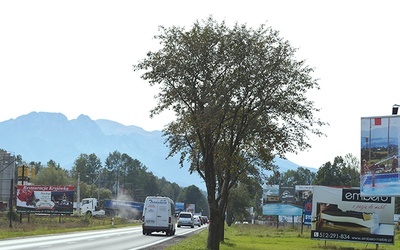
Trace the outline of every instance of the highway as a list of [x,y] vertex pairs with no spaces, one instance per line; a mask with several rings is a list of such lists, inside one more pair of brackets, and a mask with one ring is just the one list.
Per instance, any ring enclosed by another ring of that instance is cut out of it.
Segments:
[[141,227],[129,227],[114,229],[98,230],[61,234],[47,235],[41,236],[0,240],[0,249],[5,250],[39,249],[50,250],[82,250],[86,249],[107,250],[111,249],[116,250],[134,250],[145,249],[152,246],[192,232],[206,228],[206,226],[192,228],[186,227],[177,228],[175,236],[166,236],[165,233],[153,233],[151,236],[143,235]]

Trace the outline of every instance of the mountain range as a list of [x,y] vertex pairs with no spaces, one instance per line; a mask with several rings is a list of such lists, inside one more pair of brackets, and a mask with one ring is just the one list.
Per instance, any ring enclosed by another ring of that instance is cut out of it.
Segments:
[[[71,169],[76,159],[82,154],[95,154],[103,163],[109,154],[115,151],[125,153],[141,162],[155,175],[160,178],[165,177],[169,182],[174,182],[183,187],[195,185],[202,189],[206,189],[203,180],[196,174],[189,174],[187,167],[180,168],[178,156],[166,159],[170,149],[164,144],[165,139],[161,131],[148,131],[133,125],[127,126],[114,121],[104,119],[92,120],[88,115],[81,115],[76,119],[68,120],[66,116],[60,113],[33,112],[0,123],[0,148],[21,156],[25,162],[41,162],[43,166],[51,159],[65,169]],[[290,161],[275,157],[275,164],[279,166],[281,173],[291,169],[295,170],[300,166]],[[313,171],[317,169],[307,168]]]

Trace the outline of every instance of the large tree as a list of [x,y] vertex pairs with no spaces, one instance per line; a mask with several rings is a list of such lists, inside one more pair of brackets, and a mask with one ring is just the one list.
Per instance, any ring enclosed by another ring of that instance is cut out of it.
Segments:
[[32,182],[36,185],[72,185],[75,183],[74,179],[70,178],[67,170],[60,167],[59,164],[53,164],[56,163],[52,160],[48,162],[48,166],[46,167],[41,168],[40,170],[32,180]]
[[150,85],[159,85],[158,104],[152,111],[150,115],[156,115],[168,109],[175,111],[176,119],[165,127],[164,132],[170,147],[170,155],[180,153],[182,166],[187,159],[190,164],[189,171],[198,173],[205,181],[210,212],[210,221],[207,245],[207,249],[219,249],[219,244],[223,237],[224,215],[228,204],[229,190],[245,175],[257,175],[261,169],[270,169],[273,158],[277,155],[283,157],[288,152],[295,152],[311,147],[307,141],[309,133],[318,135],[322,134],[319,128],[323,123],[313,115],[318,109],[306,97],[307,90],[319,88],[317,81],[311,77],[312,68],[306,66],[304,61],[295,60],[296,50],[273,29],[262,24],[258,29],[249,28],[245,25],[236,24],[231,28],[224,22],[219,23],[211,17],[203,21],[198,21],[187,31],[182,27],[160,27],[160,34],[155,37],[161,45],[158,51],[148,52],[147,57],[134,66],[134,70],[144,70],[142,78],[149,81]]
[[92,153],[93,154],[80,154],[78,158],[74,161],[74,165],[71,170],[71,174],[76,180],[78,177],[78,173],[80,176],[80,180],[84,182],[92,184],[93,183],[97,181],[98,181],[98,176],[100,172],[102,169],[102,164],[100,158],[98,158],[96,154]]
[[359,160],[351,154],[347,154],[345,157],[339,156],[335,156],[333,163],[329,161],[322,165],[319,169],[313,183],[314,185],[337,186],[357,187],[360,186]]

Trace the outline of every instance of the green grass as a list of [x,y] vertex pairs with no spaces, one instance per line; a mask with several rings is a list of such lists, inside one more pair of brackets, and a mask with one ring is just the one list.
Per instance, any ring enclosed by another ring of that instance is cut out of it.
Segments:
[[[225,240],[220,245],[220,250],[247,250],[262,250],[266,249],[293,250],[328,249],[354,250],[377,249],[375,244],[358,243],[339,241],[332,241],[310,240],[310,230],[305,228],[302,235],[299,229],[294,229],[290,227],[280,228],[270,227],[263,225],[235,225],[230,227],[225,226]],[[198,250],[202,250],[206,249],[206,246],[208,230],[203,230],[202,232],[184,240],[179,243],[167,248],[167,250],[189,249]],[[385,250],[400,249],[400,231],[396,229],[395,245],[379,245],[379,249]]]
[[95,217],[63,215],[64,216],[56,215],[42,215],[44,216],[31,215],[28,223],[28,215],[23,215],[21,224],[19,216],[14,216],[14,220],[12,222],[12,227],[10,227],[9,218],[6,213],[0,213],[0,231],[1,229],[0,239],[19,237],[28,236],[32,236],[48,234],[70,232],[115,228],[129,226],[138,226],[142,224],[137,221],[130,221],[119,218],[114,218],[114,225],[112,225],[111,218],[107,217]]
[[[236,225],[229,227],[225,226],[225,239],[220,246],[220,250],[240,250],[277,249],[281,250],[290,249],[301,250],[320,249],[355,250],[372,250],[377,248],[375,244],[358,243],[339,241],[328,241],[310,240],[310,229],[304,229],[302,235],[299,228],[285,227],[279,228],[262,225]],[[0,213],[0,239],[9,238],[41,235],[48,234],[112,228],[131,226],[141,226],[140,222],[129,221],[119,218],[115,218],[113,226],[109,217],[98,218],[81,216],[81,217],[66,215],[62,216],[56,215],[37,216],[31,215],[28,223],[28,216],[24,214],[22,223],[19,222],[19,216],[12,221],[12,228],[9,227],[9,220],[5,213]],[[208,230],[206,229],[166,249],[177,250],[183,249],[202,250],[206,249]],[[389,250],[400,249],[400,230],[395,230],[395,245],[379,245],[379,249],[384,250]]]

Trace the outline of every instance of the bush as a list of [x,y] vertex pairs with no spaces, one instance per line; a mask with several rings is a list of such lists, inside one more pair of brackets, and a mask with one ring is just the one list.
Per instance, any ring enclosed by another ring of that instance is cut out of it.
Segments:
[[[18,214],[14,209],[11,214],[11,218],[14,222],[15,221],[19,220],[19,216]],[[7,218],[10,219],[10,211],[8,211],[7,214]]]
[[89,213],[85,213],[82,219],[82,220],[85,225],[89,225],[91,221],[92,216],[93,215]]

